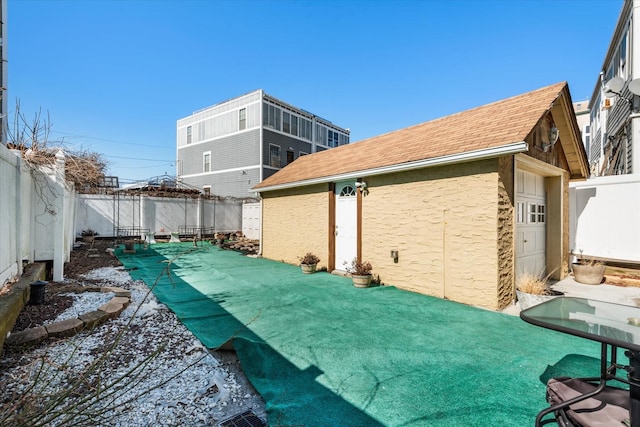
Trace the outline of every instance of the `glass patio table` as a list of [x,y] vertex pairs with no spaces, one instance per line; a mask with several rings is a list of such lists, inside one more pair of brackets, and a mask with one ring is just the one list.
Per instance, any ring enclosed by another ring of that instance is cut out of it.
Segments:
[[[520,314],[521,319],[534,325],[595,341],[601,343],[600,366],[600,376],[593,378],[583,378],[587,381],[600,381],[596,390],[542,410],[536,418],[536,426],[540,425],[543,417],[548,414],[567,407],[577,402],[595,396],[605,389],[608,381],[620,381],[629,385],[630,403],[630,418],[632,427],[640,427],[640,308],[590,299],[569,297],[558,297],[524,310]],[[618,348],[626,349],[625,355],[629,358],[629,366],[617,365],[616,358]],[[616,369],[624,369],[628,373],[626,379],[616,376]],[[609,349],[609,360],[607,355]]]

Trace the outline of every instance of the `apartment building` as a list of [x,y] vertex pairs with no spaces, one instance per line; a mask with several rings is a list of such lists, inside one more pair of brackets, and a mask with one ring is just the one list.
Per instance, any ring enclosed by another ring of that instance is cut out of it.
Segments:
[[587,153],[589,152],[589,148],[591,143],[590,124],[590,119],[589,100],[585,101],[581,101],[573,103],[574,110],[579,128],[581,133],[581,139]]
[[267,94],[262,90],[257,90],[198,111],[177,121],[177,177],[183,184],[200,189],[206,194],[243,198],[255,196],[248,190],[301,156],[350,143],[350,131],[302,109],[293,106]]
[[634,15],[640,14],[640,0],[625,0],[620,14],[588,107],[590,111],[590,131],[591,141],[588,152],[592,176],[640,174],[640,96],[640,55],[636,54],[640,46],[640,19],[634,19]]

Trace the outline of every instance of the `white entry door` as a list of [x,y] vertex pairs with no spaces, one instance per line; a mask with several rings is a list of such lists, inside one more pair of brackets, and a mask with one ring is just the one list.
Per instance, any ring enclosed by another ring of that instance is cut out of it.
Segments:
[[355,186],[353,181],[336,184],[335,223],[335,268],[338,270],[346,270],[345,263],[350,264],[357,253],[357,195]]
[[540,276],[547,274],[546,269],[546,194],[543,176],[524,171],[517,171],[516,180],[516,279],[525,272]]

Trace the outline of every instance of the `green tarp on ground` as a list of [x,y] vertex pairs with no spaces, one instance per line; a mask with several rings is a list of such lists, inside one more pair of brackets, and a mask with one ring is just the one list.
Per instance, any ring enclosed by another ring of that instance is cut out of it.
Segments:
[[[544,382],[552,375],[597,375],[600,346],[596,343],[532,326],[515,317],[385,286],[362,289],[353,287],[349,279],[322,272],[305,276],[298,267],[263,259],[250,258],[211,246],[194,247],[186,244],[155,244],[134,254],[116,253],[134,279],[141,279],[154,288],[154,292],[207,347],[216,348],[231,339],[247,376],[265,400],[270,426],[532,426],[538,411],[546,406]],[[162,274],[170,265],[171,275]]]

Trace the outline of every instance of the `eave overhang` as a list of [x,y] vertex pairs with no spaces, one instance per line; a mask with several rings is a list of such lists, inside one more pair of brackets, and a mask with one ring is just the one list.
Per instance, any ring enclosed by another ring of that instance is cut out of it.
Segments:
[[528,151],[528,144],[523,141],[500,146],[438,157],[411,162],[397,164],[375,168],[356,171],[304,180],[285,183],[254,189],[253,191],[260,193],[312,185],[340,181],[368,176],[373,176],[439,166],[461,163],[511,155]]

